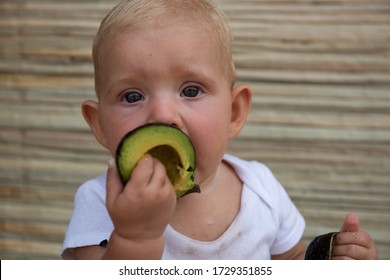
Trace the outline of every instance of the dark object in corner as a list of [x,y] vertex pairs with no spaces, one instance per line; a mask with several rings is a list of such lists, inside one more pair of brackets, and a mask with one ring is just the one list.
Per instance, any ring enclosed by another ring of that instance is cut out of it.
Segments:
[[334,237],[340,232],[331,232],[329,233],[318,236],[311,241],[306,251],[305,258],[305,260],[330,260],[332,257],[332,245]]
[[99,246],[102,247],[106,247],[108,243],[108,241],[109,240],[105,239],[104,240],[100,242]]

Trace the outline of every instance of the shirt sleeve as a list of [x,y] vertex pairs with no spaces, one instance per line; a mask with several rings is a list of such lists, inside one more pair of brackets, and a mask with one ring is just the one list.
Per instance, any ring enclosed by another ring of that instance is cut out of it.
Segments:
[[285,253],[291,249],[301,240],[305,227],[305,220],[289,196],[284,188],[275,177],[267,166],[258,162],[251,162],[257,165],[256,169],[258,170],[258,179],[261,181],[265,191],[261,194],[272,210],[274,219],[273,223],[276,225],[274,241],[270,248],[271,255],[277,255]]
[[61,255],[62,259],[73,259],[72,249],[74,248],[95,245],[99,245],[101,241],[109,238],[113,230],[113,225],[105,204],[106,189],[105,184],[105,175],[86,182],[77,190],[74,203],[74,210],[68,226],[62,248]]
[[273,208],[277,211],[275,216],[277,219],[278,229],[276,238],[270,250],[271,255],[275,255],[284,253],[293,248],[302,238],[305,227],[305,222],[302,215],[293,202],[284,188],[274,176],[270,170],[266,167],[267,170],[266,175],[271,187],[273,203]]

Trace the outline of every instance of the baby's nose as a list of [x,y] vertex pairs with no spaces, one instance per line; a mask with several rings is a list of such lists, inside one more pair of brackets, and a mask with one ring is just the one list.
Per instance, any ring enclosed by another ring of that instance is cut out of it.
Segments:
[[159,99],[160,100],[153,101],[151,105],[150,111],[149,122],[152,123],[162,123],[172,125],[178,127],[180,126],[180,116],[177,104],[173,99],[167,99],[163,100]]

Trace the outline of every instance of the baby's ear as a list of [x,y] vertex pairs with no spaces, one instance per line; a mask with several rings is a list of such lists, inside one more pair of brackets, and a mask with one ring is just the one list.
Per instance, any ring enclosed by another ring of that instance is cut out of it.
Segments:
[[95,136],[97,140],[103,147],[107,147],[106,144],[105,138],[100,125],[99,116],[99,105],[96,101],[90,100],[88,100],[82,103],[82,113],[85,119]]
[[232,105],[231,122],[230,127],[229,140],[237,136],[245,124],[251,105],[252,93],[248,85],[242,84],[244,85],[239,85],[235,86],[232,90]]

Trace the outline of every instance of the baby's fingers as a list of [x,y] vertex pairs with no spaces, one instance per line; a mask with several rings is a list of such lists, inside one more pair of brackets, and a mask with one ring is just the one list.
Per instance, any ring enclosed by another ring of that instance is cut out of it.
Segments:
[[131,178],[127,184],[126,185],[127,189],[134,188],[140,188],[147,187],[149,184],[152,178],[154,171],[154,160],[149,154],[145,154],[139,161],[133,171]]
[[362,231],[358,232],[342,232],[337,235],[334,240],[336,246],[337,245],[348,245],[353,244],[368,248],[369,247],[371,242],[372,242],[371,238],[366,232]]
[[332,259],[335,260],[357,260],[366,259],[367,251],[368,249],[364,247],[358,245],[352,244],[347,244],[349,245],[344,245],[334,246],[332,250]]
[[360,231],[358,232],[344,232],[337,235],[334,240],[334,245],[332,251],[332,259],[358,259],[362,260],[373,259],[377,259],[378,257],[376,247],[374,242],[366,232]]

